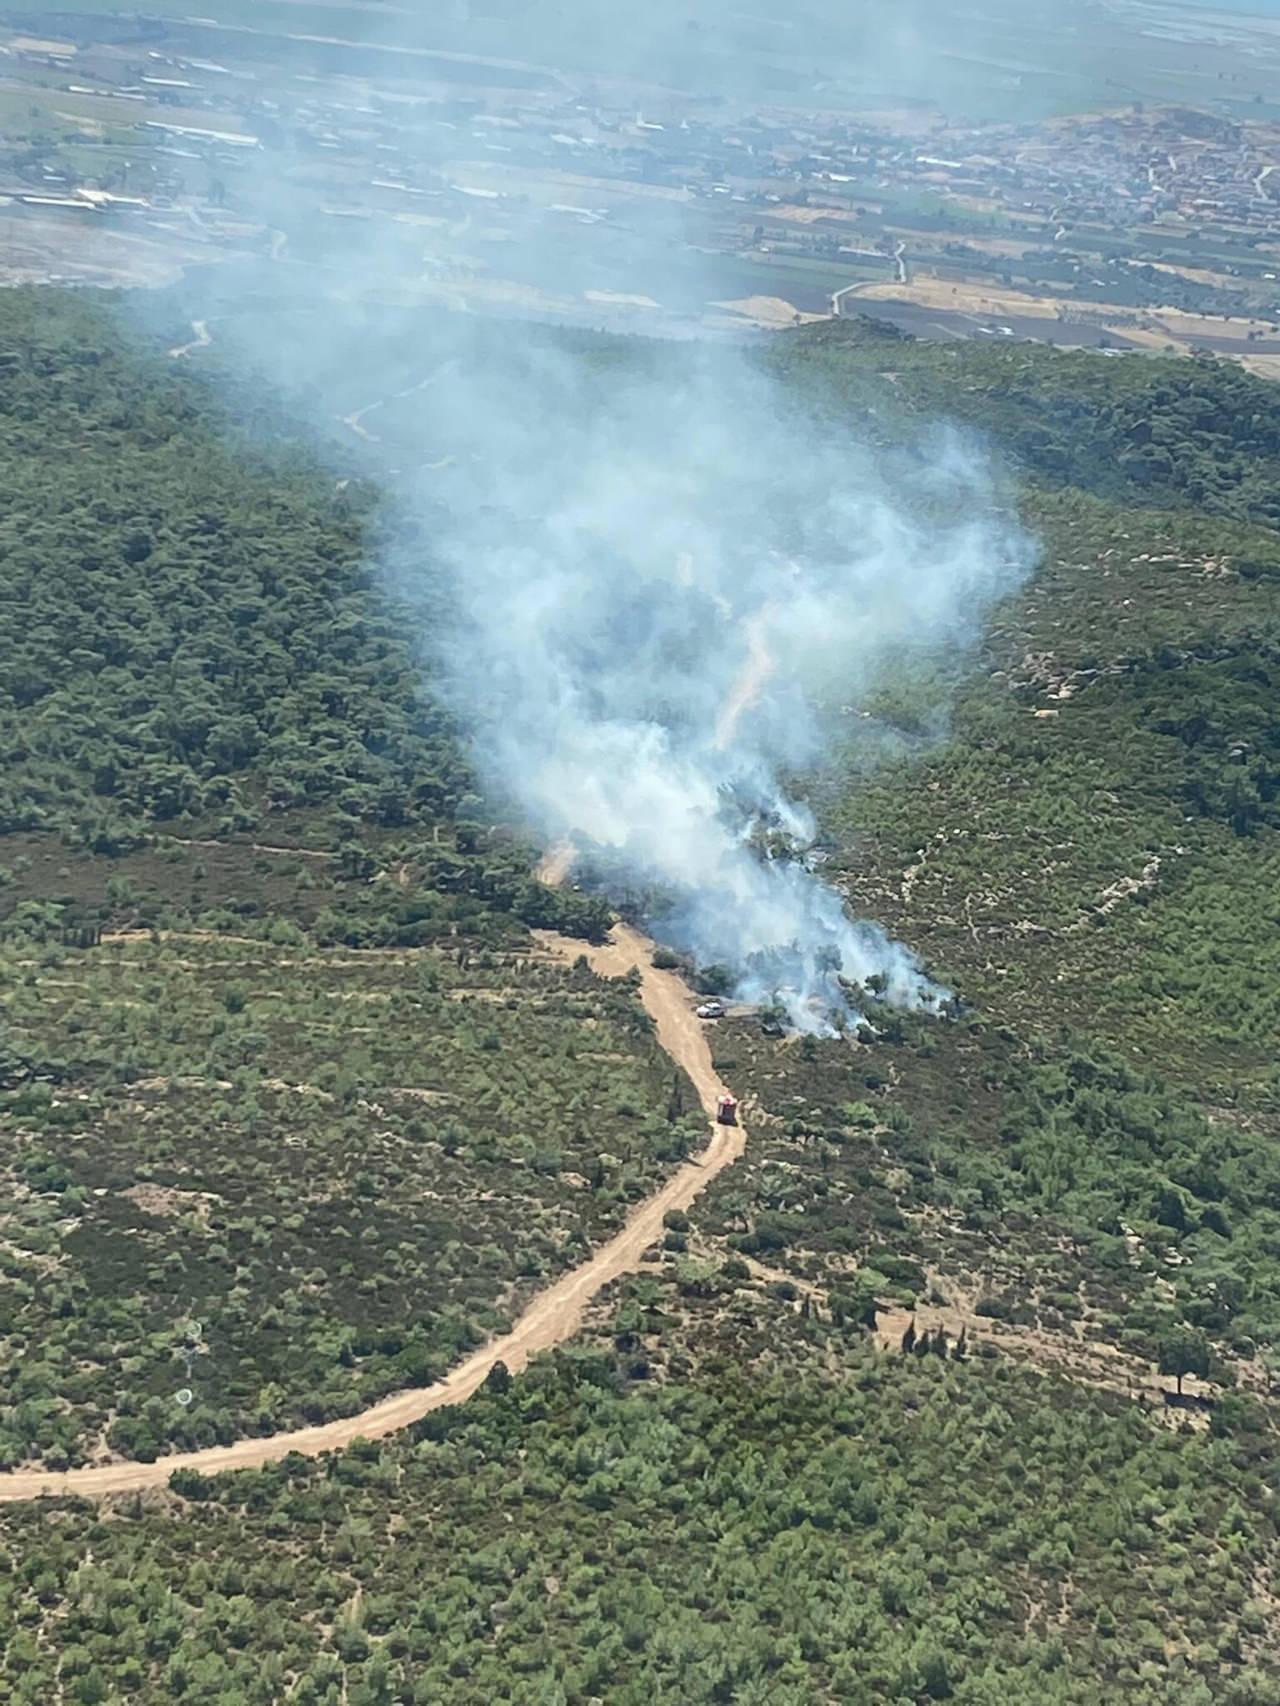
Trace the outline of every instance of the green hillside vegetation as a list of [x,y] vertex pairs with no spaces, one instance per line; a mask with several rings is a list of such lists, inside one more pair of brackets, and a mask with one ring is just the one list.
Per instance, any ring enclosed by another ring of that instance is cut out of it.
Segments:
[[[1032,502],[1049,555],[1033,590],[1001,613],[977,674],[961,687],[946,740],[899,762],[823,785],[822,800],[845,875],[859,901],[923,946],[978,1006],[1040,1030],[1070,1024],[1226,1100],[1253,1085],[1264,1100],[1277,1082],[1271,1040],[1277,1029],[1276,907],[1280,813],[1280,731],[1276,690],[1280,640],[1280,585],[1242,573],[1240,549],[1258,545],[1251,531],[1137,509],[1104,533],[1096,503],[1058,492]],[[887,713],[910,722],[914,708],[889,700]]]
[[36,1458],[58,1468],[82,1461],[102,1444],[135,1459],[352,1414],[389,1390],[427,1383],[512,1319],[532,1291],[581,1258],[699,1137],[696,1098],[657,1049],[632,989],[556,963],[469,951],[362,954],[212,938],[143,939],[0,959],[6,1094],[0,1116],[7,1207],[0,1217],[2,1396],[0,1455],[6,1466]]
[[597,1343],[543,1362],[510,1386],[499,1378],[464,1411],[438,1413],[408,1436],[333,1458],[207,1480],[184,1472],[161,1500],[127,1503],[107,1521],[85,1504],[5,1513],[4,1667],[14,1702],[45,1701],[56,1679],[75,1700],[385,1702],[764,1702],[793,1706],[848,1700],[1090,1706],[1098,1700],[1268,1706],[1279,1698],[1266,1570],[1275,1545],[1259,1434],[1170,1433],[1127,1402],[951,1352],[897,1358],[870,1349],[860,1330],[805,1318],[755,1284],[715,1275],[633,1282]]
[[942,1304],[1056,1335],[1050,1350],[1054,1363],[1086,1369],[1095,1343],[1121,1349],[1150,1372],[1170,1331],[1181,1325],[1207,1334],[1222,1358],[1220,1377],[1264,1385],[1280,1344],[1280,1274],[1276,1261],[1280,1188],[1273,1131],[1260,1122],[1205,1112],[1115,1056],[1023,1041],[1004,1027],[960,1022],[939,1040],[918,1026],[886,1027],[893,1037],[867,1049],[824,1043],[779,1053],[746,1031],[725,1037],[715,1053],[720,1072],[755,1097],[749,1157],[713,1187],[703,1221],[738,1249],[822,1288],[871,1300]]
[[[409,660],[370,601],[360,542],[374,502],[366,490],[321,482],[302,456],[270,455],[256,466],[228,447],[180,372],[158,385],[154,365],[134,355],[92,310],[49,294],[6,303],[3,440],[4,686],[7,696],[4,830],[70,826],[104,852],[135,837],[143,824],[212,811],[231,829],[252,826],[257,800],[243,801],[237,779],[252,770],[263,805],[279,807],[342,796],[346,809],[399,823],[416,802],[438,807],[465,788],[439,716],[425,715]],[[411,766],[416,778],[416,801],[404,783]]]
[[[761,355],[841,429],[892,441],[939,411],[977,428],[1008,457],[1045,556],[1033,584],[999,610],[979,653],[892,683],[832,729],[832,765],[806,782],[850,904],[913,943],[960,998],[948,1023],[892,1015],[865,991],[870,1029],[852,1042],[777,1041],[746,1020],[716,1028],[717,1067],[746,1098],[749,1151],[597,1314],[586,1341],[399,1440],[111,1504],[0,1507],[0,1674],[15,1701],[478,1701],[1061,1702],[1280,1702],[1275,1610],[1277,1455],[1271,1372],[1280,1339],[1280,973],[1279,450],[1272,391],[1221,365],[922,344],[845,324],[772,341]],[[106,1445],[139,1457],[353,1409],[397,1385],[429,1379],[604,1233],[696,1138],[690,1094],[658,1051],[632,991],[536,957],[530,923],[600,935],[604,903],[529,880],[530,850],[475,785],[461,734],[430,697],[431,597],[411,626],[367,566],[390,539],[372,482],[279,443],[279,406],[132,347],[87,298],[0,293],[0,1156],[9,1203],[0,1231],[4,1459],[72,1463]],[[566,341],[600,378],[671,353],[597,338]]]
[[[1280,523],[1280,419],[1271,385],[1227,361],[1138,356],[1113,359],[1031,343],[925,342],[857,319],[820,324],[772,344],[768,363],[820,403],[844,412],[873,405],[909,416],[959,420],[990,437],[1036,477],[1089,491],[1124,504],[1166,504],[1274,526]],[[1274,541],[1269,562],[1278,562]]]
[[[958,1022],[922,1025],[871,1007],[865,1044],[776,1045],[745,1025],[720,1027],[716,1063],[726,1078],[757,1096],[757,1141],[744,1164],[714,1187],[709,1221],[732,1242],[826,1286],[945,1305],[1048,1335],[1054,1364],[1085,1368],[1098,1341],[1154,1369],[1164,1339],[1181,1324],[1211,1337],[1233,1378],[1264,1385],[1280,1341],[1280,1182],[1273,1171],[1280,1098],[1274,1039],[1280,1032],[1280,591],[1273,570],[1279,539],[1263,521],[1280,486],[1267,446],[1276,415],[1268,388],[1220,366],[1063,357],[1053,350],[937,348],[821,327],[776,347],[787,374],[847,400],[879,398],[878,432],[903,430],[902,398],[988,424],[1024,467],[1024,510],[1045,544],[1034,586],[1000,610],[979,659],[962,681],[899,683],[861,709],[899,733],[901,756],[869,764],[855,724],[842,734],[843,763],[815,786],[835,873],[854,905],[915,944],[963,1002]],[[1091,491],[1054,483],[1026,438],[1031,411],[1049,433],[1064,419],[1084,459],[1135,413],[1176,423],[1211,404],[1202,432],[1179,432],[1179,478],[1156,492],[1104,454],[1077,467]],[[1206,457],[1224,474],[1209,516],[1166,508],[1187,469]],[[1001,399],[1013,388],[1024,402],[1006,414]],[[1124,509],[1096,492],[1127,492]]]
[[[295,830],[299,841],[342,850],[395,836],[398,855],[429,863],[435,886],[462,898],[443,918],[504,911],[590,933],[602,927],[603,911],[570,895],[551,897],[528,882],[529,851],[470,822],[480,803],[456,730],[423,688],[404,615],[376,591],[367,548],[377,504],[370,486],[333,477],[316,457],[280,441],[281,415],[247,387],[228,404],[160,354],[132,346],[110,317],[84,299],[52,291],[5,292],[0,316],[0,836],[47,829],[75,847],[112,857],[139,847],[151,832],[224,836],[249,833],[286,812],[310,814]],[[405,904],[392,892],[378,924],[351,924],[357,939],[399,940]]]

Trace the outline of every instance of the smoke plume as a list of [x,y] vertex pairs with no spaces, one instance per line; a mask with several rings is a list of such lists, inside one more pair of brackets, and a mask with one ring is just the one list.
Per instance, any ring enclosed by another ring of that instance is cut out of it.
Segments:
[[995,505],[989,472],[976,452],[940,429],[913,454],[877,458],[837,425],[819,425],[741,348],[719,345],[675,363],[640,363],[628,378],[553,353],[469,380],[465,398],[436,399],[451,412],[455,459],[435,497],[444,530],[433,547],[452,584],[458,617],[446,648],[446,680],[488,775],[550,844],[571,849],[609,883],[650,889],[658,898],[650,922],[667,941],[733,971],[740,998],[780,1004],[795,1027],[818,1032],[849,1011],[844,984],[878,987],[893,1004],[930,1008],[943,998],[909,952],[870,923],[855,922],[804,858],[814,826],[781,779],[818,761],[839,717],[898,661],[971,642],[992,603],[1027,566],[1026,542]]
[[[394,416],[382,473],[397,501],[426,520],[420,575],[445,594],[446,630],[433,636],[441,689],[462,718],[487,781],[549,845],[566,848],[612,892],[646,890],[654,931],[704,962],[729,967],[741,996],[780,1004],[798,1028],[821,1031],[852,1012],[846,986],[872,986],[903,1006],[932,1007],[943,998],[911,953],[871,923],[852,920],[807,853],[814,825],[784,781],[818,762],[848,707],[907,660],[971,643],[990,607],[1028,568],[1028,542],[1003,516],[981,453],[938,427],[909,452],[873,453],[844,422],[816,419],[745,342],[633,345],[625,356],[596,343],[534,336],[466,309],[502,303],[502,266],[513,267],[508,305],[573,303],[593,318],[659,299],[665,311],[644,323],[688,335],[692,316],[724,292],[712,269],[695,289],[701,212],[682,190],[632,197],[617,216],[477,186],[494,159],[482,112],[466,135],[463,120],[355,80],[338,88],[342,122],[357,126],[397,115],[396,183],[436,212],[342,221],[313,199],[327,172],[314,150],[263,156],[237,192],[272,234],[273,263],[247,285],[237,306],[234,269],[215,280],[218,346],[248,345],[255,363],[296,386],[301,375],[352,448],[370,454]],[[643,72],[674,55],[673,82],[696,87],[706,54],[738,64],[745,89],[761,69],[726,27],[700,34],[666,4],[631,17],[644,42],[616,38]],[[591,104],[557,81],[526,96],[545,121],[583,130]],[[570,69],[590,43],[567,29],[543,40],[545,58]],[[273,112],[308,111],[316,78],[274,89]],[[379,319],[411,328],[401,360],[379,355]],[[478,26],[463,7],[451,27],[464,49]],[[620,90],[634,66],[609,64]]]

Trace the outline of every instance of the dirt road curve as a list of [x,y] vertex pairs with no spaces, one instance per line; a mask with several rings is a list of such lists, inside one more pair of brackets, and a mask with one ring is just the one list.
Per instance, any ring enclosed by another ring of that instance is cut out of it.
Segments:
[[633,968],[641,972],[643,1004],[654,1019],[662,1048],[690,1075],[711,1124],[710,1142],[697,1159],[683,1165],[658,1192],[635,1209],[621,1232],[579,1266],[535,1297],[510,1333],[483,1346],[437,1385],[394,1394],[354,1418],[164,1458],[152,1463],[121,1462],[57,1473],[36,1470],[0,1474],[0,1502],[16,1502],[48,1495],[75,1495],[92,1498],[163,1486],[177,1468],[209,1473],[262,1466],[296,1452],[311,1456],[348,1445],[357,1438],[379,1438],[412,1424],[432,1411],[467,1401],[499,1360],[515,1373],[525,1366],[531,1356],[566,1341],[579,1328],[586,1306],[613,1280],[638,1268],[643,1250],[661,1237],[663,1217],[670,1209],[686,1209],[711,1180],[744,1152],[743,1129],[714,1123],[716,1100],[726,1089],[715,1073],[704,1030],[691,1011],[688,988],[673,973],[658,971],[651,964],[652,944],[637,932],[618,923],[608,944],[597,949],[540,931],[542,945],[570,960],[585,952],[597,971],[606,976],[621,976]]
[[191,341],[172,348],[167,352],[171,359],[180,359],[188,357],[193,351],[211,346],[212,341],[207,322],[200,320],[192,320],[191,325],[194,336]]

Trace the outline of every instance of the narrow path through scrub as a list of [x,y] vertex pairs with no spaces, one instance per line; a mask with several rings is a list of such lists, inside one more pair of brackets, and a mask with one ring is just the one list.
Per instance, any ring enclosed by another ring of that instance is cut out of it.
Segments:
[[687,1208],[709,1183],[742,1155],[746,1138],[742,1127],[716,1124],[717,1099],[728,1092],[715,1071],[705,1031],[692,1011],[689,989],[678,976],[652,966],[653,943],[628,926],[619,922],[607,943],[596,948],[546,932],[536,933],[546,949],[571,961],[584,953],[597,972],[610,977],[639,971],[643,1004],[655,1022],[659,1045],[689,1075],[710,1123],[710,1142],[697,1158],[682,1165],[657,1192],[634,1209],[622,1230],[580,1265],[534,1297],[511,1331],[481,1347],[438,1384],[393,1394],[356,1416],[315,1426],[164,1457],[151,1463],[117,1462],[58,1472],[34,1469],[0,1474],[0,1502],[12,1503],[47,1496],[105,1497],[163,1486],[177,1469],[208,1474],[267,1465],[295,1452],[310,1457],[348,1446],[357,1439],[376,1439],[410,1426],[432,1411],[466,1402],[500,1361],[513,1373],[523,1370],[531,1357],[565,1342],[579,1329],[586,1307],[612,1281],[639,1268],[644,1251],[662,1236],[664,1214]]

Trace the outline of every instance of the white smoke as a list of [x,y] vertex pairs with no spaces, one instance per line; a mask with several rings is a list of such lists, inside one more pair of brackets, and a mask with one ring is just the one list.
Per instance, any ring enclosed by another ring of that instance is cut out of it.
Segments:
[[[441,686],[469,732],[486,778],[549,843],[570,843],[616,894],[637,885],[655,893],[654,929],[704,962],[731,967],[744,997],[781,1003],[796,1026],[813,1031],[850,1012],[844,986],[879,980],[893,1002],[927,1008],[943,998],[910,953],[871,924],[854,922],[802,857],[814,825],[783,782],[819,760],[833,735],[832,708],[859,702],[888,671],[974,640],[988,609],[1029,567],[1028,542],[1001,513],[982,454],[938,430],[909,455],[876,456],[839,420],[816,421],[747,344],[631,346],[627,353],[420,305],[448,298],[463,309],[501,304],[503,272],[516,302],[535,277],[546,316],[651,292],[664,310],[645,324],[688,335],[696,309],[724,295],[723,277],[704,261],[705,214],[684,194],[631,198],[601,232],[583,232],[523,193],[503,196],[498,223],[473,230],[469,211],[448,228],[459,255],[438,253],[443,217],[347,224],[316,211],[313,154],[280,146],[238,188],[285,259],[240,283],[234,268],[216,276],[218,349],[247,349],[257,367],[297,385],[369,455],[385,448],[384,480],[425,525],[421,573],[429,583]],[[724,5],[705,9],[704,30],[668,1],[608,18],[576,2],[569,10],[538,5],[501,25],[569,73],[588,62],[646,90],[645,76],[716,94],[722,81],[748,103],[775,55],[755,50],[756,27]],[[484,151],[451,120],[416,128],[406,117],[397,135],[404,177],[452,206],[452,150]],[[885,22],[864,0],[849,9],[818,7],[856,61]],[[488,26],[464,8],[452,25],[423,16],[420,43],[486,50]],[[316,97],[312,81],[284,78],[272,104],[283,114]],[[580,89],[536,88],[533,105],[592,99],[590,77]],[[368,24],[398,40],[405,18],[379,12]],[[377,114],[384,95],[371,86],[355,110]],[[795,34],[805,56],[828,32]],[[407,334],[389,356],[384,327]]]
[[838,425],[816,423],[746,351],[722,347],[674,362],[640,362],[631,378],[552,356],[468,383],[465,398],[445,399],[459,456],[435,513],[444,529],[433,545],[454,586],[460,621],[448,644],[447,682],[491,778],[550,843],[567,843],[614,880],[658,890],[665,900],[656,927],[668,941],[734,971],[742,999],[779,1003],[797,1028],[820,1032],[849,1010],[844,985],[878,980],[891,1003],[926,1009],[944,999],[909,952],[872,924],[850,921],[839,898],[798,857],[762,857],[755,847],[763,825],[795,855],[813,838],[813,824],[780,779],[820,758],[831,706],[859,700],[894,660],[971,642],[995,599],[1015,585],[1030,562],[1027,541],[998,508],[984,461],[956,437],[939,432],[914,455],[878,460]]

